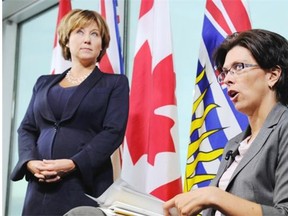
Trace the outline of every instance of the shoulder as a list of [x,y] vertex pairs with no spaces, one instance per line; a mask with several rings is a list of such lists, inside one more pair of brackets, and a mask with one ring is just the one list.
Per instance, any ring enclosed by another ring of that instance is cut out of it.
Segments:
[[42,87],[48,84],[56,78],[58,78],[58,77],[62,75],[60,74],[52,75],[52,74],[50,75],[41,75],[37,80],[34,87],[37,89]]
[[105,73],[101,72],[103,73],[103,77],[102,75],[103,78],[115,83],[115,84],[119,84],[128,85],[128,79],[126,75],[122,74],[117,74]]
[[60,76],[62,74],[55,74],[57,75],[51,74],[47,75],[42,75],[38,78],[36,83],[41,82],[50,81],[48,80],[53,80],[55,78]]
[[286,131],[288,127],[288,120],[287,122],[288,116],[288,110],[287,106],[280,103],[277,103],[271,111],[268,116],[266,120],[265,125],[268,128],[274,128],[274,131],[276,128],[280,128],[284,127]]
[[[285,105],[279,104],[278,107],[279,105],[279,109],[278,111],[274,111],[279,114],[280,114],[280,118],[278,119],[283,120],[283,119],[287,120],[288,114],[288,107]],[[288,121],[284,121],[287,123],[288,123]],[[282,116],[281,114],[282,112]]]
[[277,105],[276,109],[274,109],[274,113],[273,116],[275,120],[274,120],[273,124],[270,125],[273,126],[274,130],[279,131],[280,135],[287,138],[288,136],[288,120],[287,122],[288,116],[288,110],[287,106],[283,105]]
[[113,79],[127,79],[127,76],[123,74],[117,74],[109,73],[101,72],[103,75],[103,77]]

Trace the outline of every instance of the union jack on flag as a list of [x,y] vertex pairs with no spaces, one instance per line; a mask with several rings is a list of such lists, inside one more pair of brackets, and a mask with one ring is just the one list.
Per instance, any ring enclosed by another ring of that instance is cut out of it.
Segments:
[[226,37],[234,32],[246,30],[251,28],[251,26],[247,10],[247,5],[244,0],[207,0],[203,25],[196,79],[195,92],[193,104],[191,125],[190,132],[190,142],[188,148],[185,178],[184,185],[184,191],[189,191],[194,188],[207,186],[217,173],[224,147],[227,141],[245,129],[248,123],[247,118],[243,115],[236,111],[233,105],[227,95],[227,90],[225,84],[220,85],[217,81],[217,71],[214,71],[212,59],[213,51]]

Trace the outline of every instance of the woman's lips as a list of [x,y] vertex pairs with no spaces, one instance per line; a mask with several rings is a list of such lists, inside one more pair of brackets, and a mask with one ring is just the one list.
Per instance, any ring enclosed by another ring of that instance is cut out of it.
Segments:
[[234,90],[229,90],[228,93],[229,98],[230,96],[231,101],[235,101],[239,93],[240,92],[238,92]]
[[92,51],[92,49],[91,48],[83,47],[82,46],[81,50],[88,51]]

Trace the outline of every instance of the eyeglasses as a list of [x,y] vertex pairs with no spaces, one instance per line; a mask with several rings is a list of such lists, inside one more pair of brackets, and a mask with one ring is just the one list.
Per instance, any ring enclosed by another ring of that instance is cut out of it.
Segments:
[[220,73],[217,77],[219,83],[223,83],[225,78],[229,72],[231,75],[238,74],[243,70],[243,69],[251,67],[255,67],[259,65],[255,64],[251,64],[241,63],[234,63],[231,67],[230,69],[222,68],[218,69]]

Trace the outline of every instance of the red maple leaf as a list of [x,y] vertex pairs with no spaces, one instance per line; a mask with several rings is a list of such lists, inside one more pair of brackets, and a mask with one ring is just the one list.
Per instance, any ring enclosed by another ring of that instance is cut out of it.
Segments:
[[158,108],[169,105],[176,105],[175,92],[176,81],[173,66],[172,54],[168,56],[158,63],[153,72],[152,71],[152,57],[150,48],[148,42],[146,41],[139,50],[134,60],[133,74],[130,101],[130,109],[126,135],[128,148],[134,165],[141,156],[147,154],[148,156],[148,163],[154,165],[156,155],[161,152],[175,152],[175,148],[171,134],[171,128],[173,127],[174,123],[173,119],[163,116],[157,115],[153,112]]

